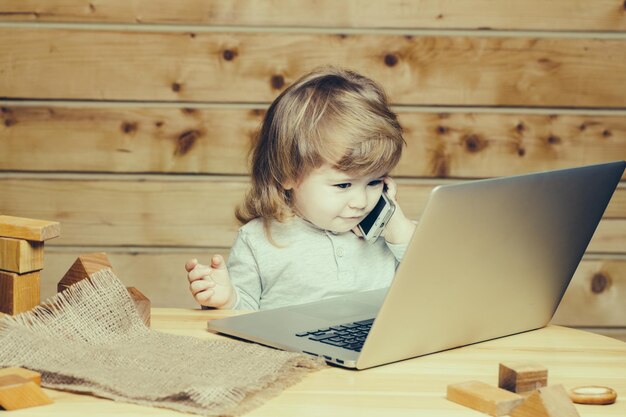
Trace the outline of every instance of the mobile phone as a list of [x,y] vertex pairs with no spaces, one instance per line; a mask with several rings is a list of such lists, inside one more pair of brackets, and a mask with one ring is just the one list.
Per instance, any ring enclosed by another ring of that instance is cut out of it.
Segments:
[[387,197],[385,192],[383,192],[379,200],[373,210],[360,222],[358,226],[364,238],[368,241],[372,241],[379,237],[383,230],[395,211],[395,204]]

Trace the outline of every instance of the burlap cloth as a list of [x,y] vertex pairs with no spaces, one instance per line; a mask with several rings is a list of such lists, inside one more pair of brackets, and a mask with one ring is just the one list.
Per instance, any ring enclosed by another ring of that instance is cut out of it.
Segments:
[[45,306],[41,306],[30,312],[0,320],[0,367],[20,366],[41,372],[43,387],[90,394],[119,401],[166,408],[208,416],[239,415],[260,405],[266,400],[279,394],[284,388],[297,382],[308,373],[324,366],[323,362],[307,355],[279,351],[249,343],[227,340],[204,340],[193,337],[172,335],[149,329],[143,324],[125,287],[109,269],[94,274],[91,281],[84,280],[46,301]]

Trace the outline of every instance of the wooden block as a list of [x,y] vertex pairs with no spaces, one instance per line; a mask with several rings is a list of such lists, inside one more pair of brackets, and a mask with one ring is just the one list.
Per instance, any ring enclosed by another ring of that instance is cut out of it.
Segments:
[[479,381],[468,381],[447,386],[447,399],[473,409],[495,416],[501,416],[509,414],[513,409],[524,401],[524,397],[500,388],[495,387]]
[[38,271],[20,275],[15,273],[10,272],[0,271],[0,311],[7,314],[13,315],[30,310],[40,303],[40,272]]
[[150,323],[151,303],[149,299],[135,287],[128,287],[127,289],[130,295],[134,302],[139,314],[142,318],[147,327],[150,327]]
[[537,364],[527,363],[501,363],[499,366],[499,387],[512,392],[520,394],[528,394],[537,389],[547,386],[547,378],[548,372],[547,368]]
[[93,253],[80,255],[71,267],[57,285],[57,291],[60,292],[68,288],[72,285],[84,279],[88,278],[95,273],[105,268],[112,268],[112,267],[105,252]]
[[0,215],[0,236],[5,237],[9,237],[34,241],[43,241],[60,236],[60,224],[57,222],[33,219],[9,216],[4,215]]
[[41,376],[38,372],[23,368],[17,367],[11,367],[7,368],[0,368],[0,377],[8,375],[16,375],[36,383],[37,385],[41,385]]
[[29,379],[16,375],[12,374],[10,375],[0,376],[0,406],[6,410],[13,410],[49,404],[53,402],[43,391],[39,385]]
[[0,270],[15,272],[22,274],[43,269],[44,246],[44,242],[32,241],[10,238],[0,237]]
[[562,385],[553,385],[555,386],[544,387],[535,391],[518,407],[513,410],[510,415],[512,417],[580,417],[573,403]]

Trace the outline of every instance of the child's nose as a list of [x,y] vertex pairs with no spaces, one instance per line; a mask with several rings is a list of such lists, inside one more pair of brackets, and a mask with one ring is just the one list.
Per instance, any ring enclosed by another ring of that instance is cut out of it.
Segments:
[[367,205],[367,194],[366,192],[356,191],[351,196],[351,198],[349,202],[349,207],[355,209],[364,209]]

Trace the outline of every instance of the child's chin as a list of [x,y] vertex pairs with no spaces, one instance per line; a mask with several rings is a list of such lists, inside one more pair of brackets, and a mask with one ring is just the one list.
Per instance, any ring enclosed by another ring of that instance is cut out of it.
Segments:
[[329,231],[336,234],[341,234],[346,233],[352,231],[352,229],[355,227],[344,227],[340,228],[336,228],[326,229]]

